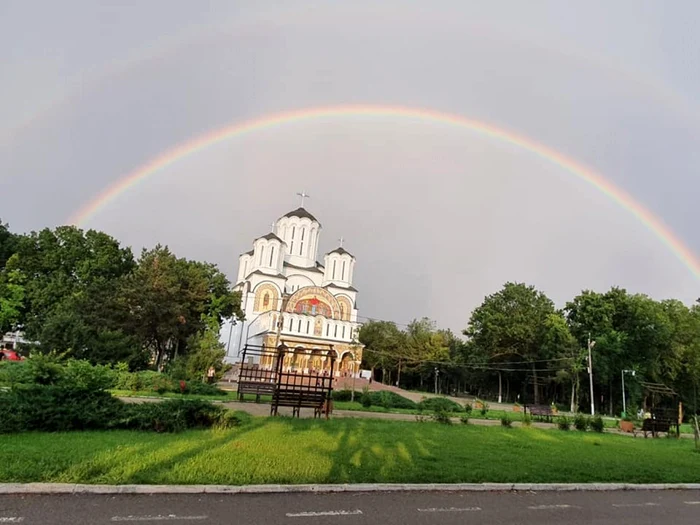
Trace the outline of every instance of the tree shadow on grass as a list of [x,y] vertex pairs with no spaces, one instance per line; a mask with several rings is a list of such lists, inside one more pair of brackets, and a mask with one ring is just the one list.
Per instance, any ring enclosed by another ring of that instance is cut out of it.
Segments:
[[[211,452],[219,447],[241,439],[243,435],[264,426],[265,419],[253,419],[243,425],[229,430],[194,430],[179,434],[164,434],[156,435],[146,432],[135,432],[131,435],[143,436],[147,443],[115,447],[107,446],[92,457],[66,469],[58,475],[56,481],[87,483],[110,483],[121,484],[140,483],[144,484],[163,483],[173,483],[172,475],[188,461],[205,452]],[[171,441],[172,436],[181,436],[181,440]],[[204,483],[211,482],[207,480],[200,480]]]

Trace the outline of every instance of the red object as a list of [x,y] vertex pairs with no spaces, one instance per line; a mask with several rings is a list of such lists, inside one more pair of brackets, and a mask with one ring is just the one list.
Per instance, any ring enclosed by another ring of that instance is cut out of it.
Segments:
[[182,380],[179,383],[180,389],[182,394],[183,393],[184,393],[186,386],[186,382]]
[[10,350],[2,349],[4,350],[0,350],[0,353],[2,353],[2,358],[11,361],[20,361],[24,360],[24,357],[22,357],[14,351]]
[[311,299],[310,299],[309,303],[313,305],[317,305],[321,302],[315,297]]

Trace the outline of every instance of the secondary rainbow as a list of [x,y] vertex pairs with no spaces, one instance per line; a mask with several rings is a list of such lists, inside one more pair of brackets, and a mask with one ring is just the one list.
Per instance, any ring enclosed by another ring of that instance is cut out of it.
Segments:
[[427,109],[396,106],[374,105],[344,105],[303,109],[277,113],[231,125],[205,134],[168,150],[122,178],[107,188],[70,219],[71,224],[83,225],[102,208],[147,178],[163,170],[182,159],[223,141],[268,128],[305,121],[328,118],[368,117],[397,118],[427,121],[465,128],[494,139],[520,147],[557,165],[593,186],[633,215],[658,237],[691,272],[700,281],[700,262],[689,247],[679,238],[658,218],[624,191],[592,170],[552,149],[520,135],[496,127],[490,124],[455,115]]

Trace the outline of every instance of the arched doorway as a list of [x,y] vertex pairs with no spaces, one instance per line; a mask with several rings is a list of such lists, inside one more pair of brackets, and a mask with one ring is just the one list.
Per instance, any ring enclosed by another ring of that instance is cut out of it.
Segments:
[[355,372],[354,367],[355,357],[350,351],[344,353],[338,365],[339,374],[343,377],[351,377],[354,372]]

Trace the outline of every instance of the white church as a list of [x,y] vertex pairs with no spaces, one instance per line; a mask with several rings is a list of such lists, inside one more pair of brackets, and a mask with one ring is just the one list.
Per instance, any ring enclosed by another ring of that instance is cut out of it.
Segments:
[[[282,216],[272,226],[272,232],[253,240],[253,249],[240,255],[238,272],[235,289],[241,292],[245,320],[229,329],[227,349],[227,361],[233,363],[240,362],[245,345],[274,348],[277,341],[296,351],[284,363],[285,369],[309,372],[329,371],[330,366],[330,352],[335,352],[335,375],[357,375],[362,356],[362,347],[357,340],[359,328],[357,306],[357,291],[353,286],[356,258],[344,248],[342,238],[339,247],[324,255],[322,264],[317,261],[321,224],[304,206],[304,198],[309,196],[301,192],[301,207]],[[277,321],[282,311],[282,324],[279,335]],[[264,368],[272,364],[264,359],[259,365]]]

